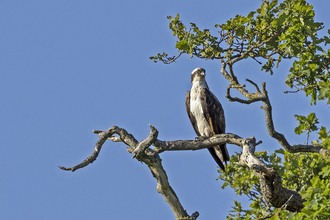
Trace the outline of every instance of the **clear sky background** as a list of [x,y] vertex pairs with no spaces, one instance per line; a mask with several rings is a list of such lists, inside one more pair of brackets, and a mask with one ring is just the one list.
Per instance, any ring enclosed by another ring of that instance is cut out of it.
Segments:
[[[209,86],[223,104],[226,117],[227,131],[245,138],[253,136],[264,142],[256,149],[273,151],[279,148],[278,143],[267,135],[261,103],[246,105],[230,102],[224,97],[228,83],[220,73],[220,63],[216,61],[204,61],[184,56],[171,65],[153,63],[149,58],[159,52],[168,52],[170,56],[178,54],[174,46],[176,40],[169,29],[167,16],[179,13],[184,23],[194,22],[201,28],[208,28],[215,34],[214,24],[224,22],[237,14],[246,15],[260,6],[260,0],[204,1],[173,0],[163,1],[82,0],[29,1],[1,0],[0,5],[0,134],[1,138],[0,171],[0,219],[18,220],[24,219],[73,220],[133,219],[140,220],[167,220],[174,219],[173,213],[161,194],[157,193],[155,180],[147,167],[131,157],[123,143],[106,142],[97,160],[92,164],[73,173],[61,170],[57,166],[71,167],[79,163],[91,154],[98,137],[92,133],[93,129],[105,130],[114,125],[124,128],[139,140],[146,138],[150,132],[149,123],[159,129],[159,140],[195,139],[195,135],[185,110],[185,92],[190,89],[190,72],[197,67],[205,67]],[[190,152],[165,152],[160,155],[172,186],[189,214],[199,211],[201,220],[224,219],[233,204],[232,200],[237,200],[247,204],[247,199],[236,195],[232,188],[221,189],[222,182],[217,180],[217,167],[207,150]],[[282,94],[286,88],[284,83],[291,61],[285,62],[272,76],[260,71],[260,66],[251,59],[233,67],[242,84],[247,77],[259,84],[265,80],[273,108],[275,128],[286,135],[291,144],[305,143],[306,137],[294,135],[294,128],[298,125],[293,114],[306,115],[314,111],[322,124],[330,129],[329,108],[323,101],[317,106],[312,106],[304,94]],[[327,30],[330,26],[329,0],[312,0],[316,13],[316,20],[324,22]],[[240,147],[228,144],[229,154],[240,152]],[[248,85],[249,92],[255,89]]]

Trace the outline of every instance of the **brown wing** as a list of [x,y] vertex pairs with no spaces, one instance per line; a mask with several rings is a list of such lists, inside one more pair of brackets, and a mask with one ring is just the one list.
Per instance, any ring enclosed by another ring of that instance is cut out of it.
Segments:
[[190,91],[187,91],[185,99],[187,113],[192,124],[195,131],[198,137],[199,135],[200,137],[200,132],[199,134],[197,123],[195,118],[192,114],[190,108]]
[[[214,134],[220,134],[225,133],[225,121],[224,112],[221,104],[216,97],[209,89],[205,88],[201,90],[201,99],[203,111],[204,115],[210,126]],[[214,147],[213,150],[209,149],[210,152],[213,157],[221,168],[223,167],[222,162],[226,162],[230,160],[229,155],[225,144]],[[218,162],[219,158],[222,166],[220,166]]]
[[214,134],[220,134],[225,133],[225,122],[224,111],[221,104],[216,97],[209,89],[203,88],[201,91],[201,99],[203,111],[204,115],[210,126]]

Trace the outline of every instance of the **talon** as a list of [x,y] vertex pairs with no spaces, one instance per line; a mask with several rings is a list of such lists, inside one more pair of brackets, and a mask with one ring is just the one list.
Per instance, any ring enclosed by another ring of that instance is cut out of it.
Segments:
[[209,137],[204,135],[202,136],[198,136],[194,139],[197,141],[202,141],[208,138]]

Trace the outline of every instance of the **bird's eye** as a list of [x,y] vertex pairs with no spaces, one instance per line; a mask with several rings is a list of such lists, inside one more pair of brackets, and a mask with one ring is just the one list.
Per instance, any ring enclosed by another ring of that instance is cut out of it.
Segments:
[[201,74],[201,70],[197,70],[198,75],[200,72]]

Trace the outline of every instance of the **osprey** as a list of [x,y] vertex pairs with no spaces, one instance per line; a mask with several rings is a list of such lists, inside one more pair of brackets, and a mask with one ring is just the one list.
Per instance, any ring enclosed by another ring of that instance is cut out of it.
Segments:
[[[200,137],[210,137],[215,134],[220,134],[225,133],[225,121],[224,112],[222,106],[216,97],[209,89],[207,84],[205,80],[205,70],[202,68],[195,68],[191,74],[191,82],[192,86],[191,91],[187,91],[186,96],[186,109],[190,120],[196,133]],[[223,171],[225,169],[223,163],[229,161],[229,155],[225,144],[212,147],[208,148],[209,151],[214,159]]]

